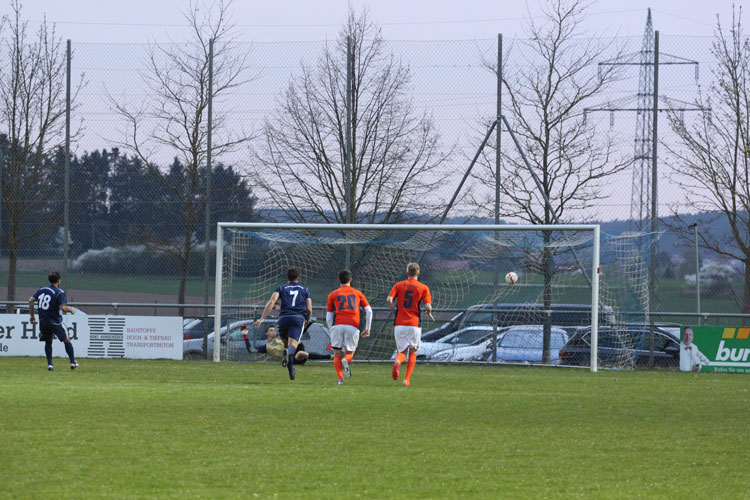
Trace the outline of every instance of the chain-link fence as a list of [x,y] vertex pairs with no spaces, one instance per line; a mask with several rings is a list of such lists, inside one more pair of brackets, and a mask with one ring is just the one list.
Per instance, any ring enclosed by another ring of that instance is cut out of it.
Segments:
[[[25,299],[50,270],[64,270],[71,299],[84,302],[159,303],[209,303],[213,295],[213,246],[206,257],[206,227],[213,231],[218,220],[327,220],[339,222],[354,209],[364,222],[494,220],[497,201],[501,221],[544,222],[545,206],[562,222],[601,222],[605,234],[651,229],[651,183],[635,190],[637,171],[651,177],[653,158],[639,157],[638,141],[652,144],[653,130],[658,130],[656,173],[659,244],[651,262],[657,282],[652,305],[655,312],[736,313],[743,311],[745,269],[738,260],[705,249],[704,233],[726,239],[727,252],[742,256],[725,216],[700,212],[676,218],[689,194],[676,166],[684,146],[669,113],[698,124],[704,114],[697,101],[715,83],[720,63],[711,52],[713,37],[677,37],[660,35],[657,128],[653,123],[653,89],[653,54],[640,37],[568,40],[556,55],[556,68],[533,40],[503,38],[500,57],[498,39],[455,41],[395,41],[356,39],[348,57],[346,40],[276,43],[88,44],[72,42],[69,65],[71,104],[56,109],[58,127],[33,150],[19,156],[6,113],[0,122],[3,175],[0,250],[2,261],[2,299]],[[498,99],[521,148],[517,147],[506,124],[489,134],[498,117]],[[543,178],[549,205],[528,173],[526,161]],[[66,173],[64,117],[70,114],[70,159]],[[634,224],[630,216],[645,209],[648,226]],[[209,84],[213,89],[209,149]],[[506,83],[498,93],[498,64]],[[652,74],[645,87],[643,72],[650,63]],[[643,129],[644,114],[651,114],[650,127]],[[33,117],[26,119],[32,128],[41,126]],[[64,89],[65,70],[56,75]],[[352,208],[342,207],[349,195]],[[544,86],[558,79],[558,88]]]

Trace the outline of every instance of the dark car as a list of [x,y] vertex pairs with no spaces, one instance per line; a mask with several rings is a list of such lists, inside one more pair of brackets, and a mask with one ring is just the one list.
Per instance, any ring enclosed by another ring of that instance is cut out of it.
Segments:
[[[502,303],[500,304],[478,304],[470,307],[456,315],[444,324],[437,328],[423,333],[421,338],[424,343],[434,341],[462,328],[478,325],[493,325],[493,318],[497,315],[498,327],[522,324],[543,324],[548,315],[543,304],[535,303]],[[591,324],[591,304],[551,304],[549,317],[552,325],[564,327],[572,333],[576,328]],[[614,312],[610,306],[602,305],[600,309],[600,325],[611,324],[615,322]]]
[[[649,361],[650,326],[646,325],[625,325],[605,326],[598,329],[598,354],[599,364],[606,366],[633,367],[648,367]],[[591,348],[590,344],[591,327],[585,327],[577,330],[559,351],[560,365],[589,366],[591,359]],[[661,367],[674,367],[679,366],[679,338],[665,329],[655,327],[654,332],[654,366]]]

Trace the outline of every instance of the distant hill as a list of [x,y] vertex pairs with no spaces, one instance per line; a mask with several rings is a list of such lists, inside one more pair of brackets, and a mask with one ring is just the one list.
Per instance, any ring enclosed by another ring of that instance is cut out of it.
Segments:
[[[664,222],[660,226],[659,250],[672,255],[683,255],[688,246],[693,244],[692,237],[687,240],[681,240],[677,233],[668,228],[678,224],[674,216],[660,218]],[[697,222],[699,230],[703,227],[710,225],[712,234],[716,236],[729,236],[730,232],[729,224],[724,216],[718,212],[705,212],[697,214],[685,214],[680,216],[688,226]],[[617,235],[631,230],[631,220],[619,220],[599,222],[605,234]],[[493,224],[495,220],[491,218],[458,216],[457,217],[446,217],[445,224]],[[293,222],[279,209],[258,209],[257,212],[262,220],[274,220],[278,222]],[[430,217],[417,214],[408,214],[408,218],[412,221],[422,219],[426,223],[430,221]],[[700,248],[700,255],[705,258],[711,256],[711,252]],[[502,219],[501,224],[506,223]]]

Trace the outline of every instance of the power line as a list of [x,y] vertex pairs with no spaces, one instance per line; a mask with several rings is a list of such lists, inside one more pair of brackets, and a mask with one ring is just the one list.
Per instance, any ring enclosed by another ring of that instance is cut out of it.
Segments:
[[[505,21],[521,21],[545,17],[543,14],[534,16],[522,16],[474,19],[438,20],[420,21],[403,21],[379,22],[378,25],[383,26],[418,25],[464,24],[491,23]],[[69,25],[118,26],[131,27],[154,27],[177,28],[192,28],[189,23],[138,23],[95,21],[53,21],[54,24]],[[293,28],[340,27],[342,23],[300,23],[298,24],[237,24],[233,26],[245,28]],[[642,9],[627,9],[621,10],[594,12],[588,14],[591,16],[617,14],[637,12],[641,13]],[[23,22],[39,24],[46,22],[42,20],[27,20]]]
[[682,16],[674,14],[664,11],[657,9],[653,9],[653,11],[667,16],[683,20],[702,25],[707,26],[713,27],[714,25],[710,23],[706,23],[692,19]]

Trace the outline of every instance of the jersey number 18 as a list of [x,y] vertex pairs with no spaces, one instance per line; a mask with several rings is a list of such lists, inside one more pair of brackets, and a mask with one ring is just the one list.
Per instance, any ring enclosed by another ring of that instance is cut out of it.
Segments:
[[40,309],[47,310],[49,307],[52,296],[46,294],[43,294],[39,296],[39,305]]

